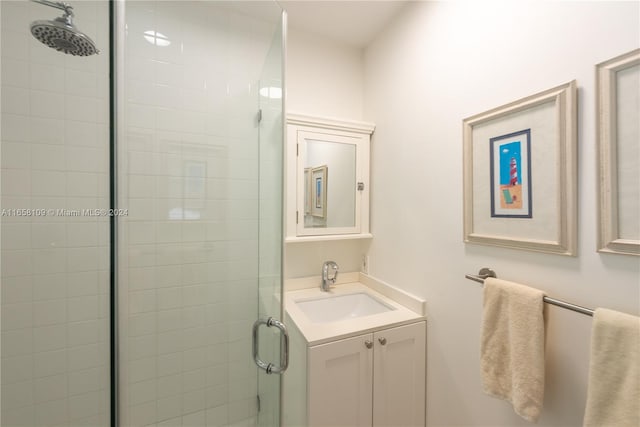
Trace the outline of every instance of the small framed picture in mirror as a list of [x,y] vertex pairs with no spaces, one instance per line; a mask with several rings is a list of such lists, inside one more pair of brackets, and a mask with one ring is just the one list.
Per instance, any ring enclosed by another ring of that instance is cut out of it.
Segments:
[[327,210],[327,201],[328,167],[325,165],[322,166],[314,167],[311,171],[312,199],[311,214],[315,217],[325,218]]

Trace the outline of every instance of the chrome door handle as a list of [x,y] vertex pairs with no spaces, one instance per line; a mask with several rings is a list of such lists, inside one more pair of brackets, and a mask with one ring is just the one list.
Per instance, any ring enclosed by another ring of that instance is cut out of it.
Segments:
[[[289,358],[289,336],[285,325],[281,322],[271,317],[267,319],[259,319],[254,322],[252,334],[252,353],[254,361],[258,367],[264,370],[269,374],[275,373],[278,374],[282,374],[288,368]],[[259,354],[258,329],[262,325],[269,327],[275,326],[280,331],[281,337],[281,350],[280,365],[277,366],[272,363],[261,360]]]

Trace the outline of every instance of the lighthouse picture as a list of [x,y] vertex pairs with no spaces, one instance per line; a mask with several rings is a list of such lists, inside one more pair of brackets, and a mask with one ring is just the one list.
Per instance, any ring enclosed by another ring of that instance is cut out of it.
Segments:
[[531,188],[530,149],[530,130],[526,130],[490,139],[491,144],[491,201],[492,217],[498,217],[531,218]]
[[500,146],[500,207],[503,209],[516,210],[522,208],[522,186],[518,174],[521,162],[521,141],[515,141]]
[[510,164],[510,186],[514,186],[518,184],[518,178],[517,169],[518,169],[517,165],[517,161],[515,157],[511,157]]

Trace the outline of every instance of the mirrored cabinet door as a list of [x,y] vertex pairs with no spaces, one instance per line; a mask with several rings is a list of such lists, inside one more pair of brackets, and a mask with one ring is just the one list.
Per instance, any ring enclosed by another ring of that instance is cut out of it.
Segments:
[[287,241],[326,240],[340,238],[361,238],[372,237],[369,233],[369,160],[370,138],[373,128],[372,124],[288,114],[287,189]]

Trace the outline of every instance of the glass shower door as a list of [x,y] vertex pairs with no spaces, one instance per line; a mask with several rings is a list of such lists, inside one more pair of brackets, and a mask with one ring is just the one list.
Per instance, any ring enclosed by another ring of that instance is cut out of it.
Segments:
[[[282,157],[282,99],[263,109],[263,120],[259,122],[261,83],[266,77],[282,85],[281,10],[275,2],[174,1],[118,1],[126,28],[118,51],[120,100],[118,181],[119,207],[128,210],[129,215],[120,219],[119,226],[120,416],[122,426],[277,426],[279,413],[279,375],[268,375],[255,366],[252,356],[252,325],[260,314],[280,318]],[[273,328],[261,328],[258,335],[264,340]],[[260,350],[265,359],[270,358],[268,342]]]
[[286,370],[288,347],[286,328],[280,321],[284,319],[282,303],[282,233],[283,157],[284,136],[283,125],[284,108],[283,89],[283,47],[287,13],[283,13],[282,23],[276,30],[262,70],[259,87],[259,183],[259,258],[258,319],[254,324],[254,357],[258,358],[257,363],[262,366],[258,373],[258,395],[259,403],[258,426],[280,426],[280,375]]

